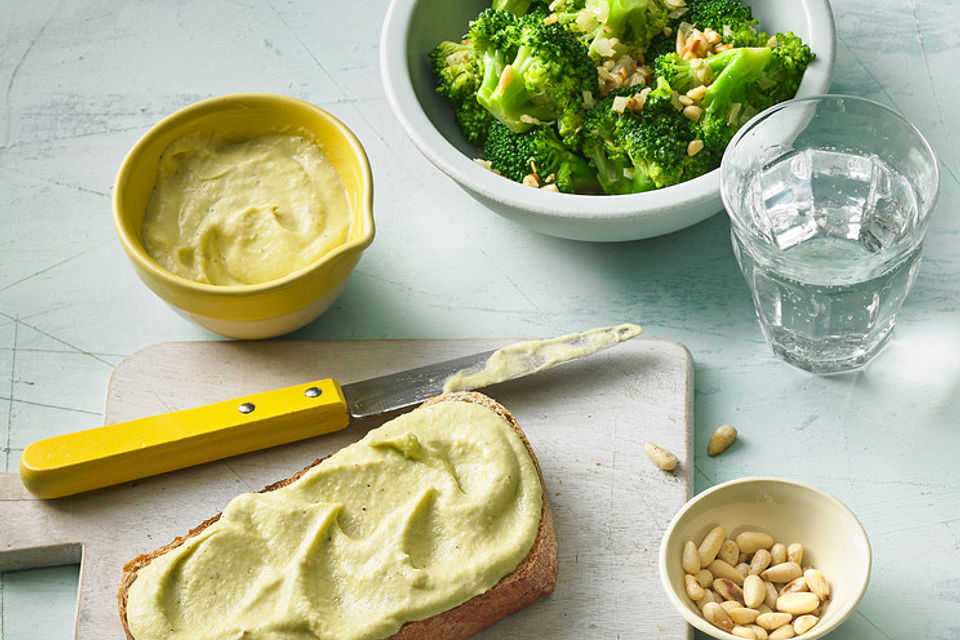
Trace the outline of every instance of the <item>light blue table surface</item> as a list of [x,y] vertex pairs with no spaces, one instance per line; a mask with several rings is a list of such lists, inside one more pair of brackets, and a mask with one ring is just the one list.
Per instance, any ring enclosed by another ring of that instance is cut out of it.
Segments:
[[[511,224],[478,205],[418,153],[389,111],[379,79],[377,42],[386,2],[245,0],[96,1],[0,0],[0,470],[15,471],[22,448],[35,439],[98,424],[111,367],[141,347],[160,341],[214,339],[167,308],[136,279],[123,254],[111,224],[110,195],[114,174],[127,150],[149,126],[176,108],[212,95],[243,91],[276,92],[308,100],[334,113],[351,127],[368,150],[375,174],[377,235],[333,309],[291,338],[445,338],[545,336],[630,320],[644,325],[647,337],[676,339],[688,346],[696,362],[696,490],[745,475],[779,475],[806,481],[838,496],[861,518],[874,549],[874,574],[856,613],[830,639],[960,639],[960,225],[956,203],[960,194],[960,89],[956,30],[960,9],[955,0],[833,0],[838,29],[838,53],[833,92],[864,95],[897,108],[929,137],[943,161],[941,194],[916,287],[904,306],[894,342],[862,372],[826,378],[800,372],[774,359],[760,335],[747,290],[731,253],[726,216],[718,215],[685,231],[647,241],[600,245],[553,239]],[[0,639],[5,640],[71,638],[77,569],[65,567],[0,575]],[[710,459],[705,452],[707,437],[722,422],[737,425],[742,437],[726,455]]]

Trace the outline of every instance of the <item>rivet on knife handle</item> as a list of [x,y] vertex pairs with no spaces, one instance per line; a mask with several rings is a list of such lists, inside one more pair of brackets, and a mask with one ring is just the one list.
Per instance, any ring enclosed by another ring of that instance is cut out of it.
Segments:
[[203,406],[57,436],[32,443],[23,452],[20,463],[21,479],[29,491],[42,498],[55,498],[103,487],[343,429],[350,421],[340,384],[330,378]]

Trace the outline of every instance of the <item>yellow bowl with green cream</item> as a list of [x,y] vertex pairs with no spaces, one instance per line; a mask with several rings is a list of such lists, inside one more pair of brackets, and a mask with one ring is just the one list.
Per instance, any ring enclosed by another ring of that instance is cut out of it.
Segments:
[[[329,308],[346,284],[346,279],[375,235],[372,208],[372,173],[362,145],[342,122],[314,105],[288,97],[264,94],[237,94],[208,99],[179,110],[156,124],[134,145],[118,171],[113,193],[114,226],[137,275],[153,292],[191,320],[217,334],[231,338],[252,339],[275,337],[304,326]],[[189,136],[213,137],[219,140],[240,141],[269,136],[293,136],[305,138],[317,146],[336,171],[345,190],[349,227],[344,240],[310,263],[269,281],[252,284],[211,284],[183,277],[164,267],[146,250],[143,231],[144,221],[155,188],[162,155],[172,144]]]

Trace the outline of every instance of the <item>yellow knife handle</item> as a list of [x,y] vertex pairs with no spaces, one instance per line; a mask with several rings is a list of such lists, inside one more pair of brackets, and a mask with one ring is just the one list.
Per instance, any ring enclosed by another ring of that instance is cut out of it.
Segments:
[[32,443],[23,452],[20,463],[20,475],[25,487],[40,498],[54,498],[82,492],[331,432],[346,427],[349,421],[347,406],[339,384],[330,378],[203,406],[57,436]]

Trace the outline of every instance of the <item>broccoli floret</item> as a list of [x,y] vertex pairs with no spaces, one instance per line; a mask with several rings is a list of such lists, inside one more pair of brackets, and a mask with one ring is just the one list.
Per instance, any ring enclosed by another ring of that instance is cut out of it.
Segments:
[[762,46],[767,42],[768,38],[766,34],[757,31],[758,21],[753,18],[751,9],[743,4],[738,0],[688,0],[687,5],[688,10],[682,18],[699,30],[711,29],[722,35],[723,41],[736,47],[753,47]]
[[640,56],[654,38],[660,34],[670,21],[669,12],[661,0],[586,0],[582,1],[568,0],[555,14],[559,23],[571,30],[586,47],[594,60],[612,56],[600,46],[601,41],[611,42],[615,40],[625,46],[625,51],[617,51],[618,54],[626,53],[634,57]]
[[813,57],[810,49],[791,33],[777,35],[778,45],[772,49],[765,47],[732,49],[719,55],[727,55],[728,61],[712,83],[708,85],[702,102],[705,111],[700,121],[705,146],[710,150],[722,153],[735,132],[753,115],[775,104],[794,97],[806,68]]
[[[580,127],[584,110],[583,101],[584,91],[593,92],[597,86],[596,69],[582,44],[568,31],[556,23],[546,25],[538,12],[517,18],[508,12],[487,10],[475,22],[471,34],[482,72],[482,79],[477,93],[478,101],[498,120],[517,133],[522,133],[537,125],[556,122],[560,134],[568,144],[572,143]],[[478,23],[490,14],[504,26],[491,36],[485,19],[480,26],[484,28],[474,36]]]
[[646,191],[676,184],[700,175],[716,167],[719,159],[708,151],[700,151],[690,155],[688,151],[691,142],[699,138],[700,132],[698,126],[679,112],[677,97],[668,83],[661,78],[657,82],[657,88],[646,94],[642,108],[638,110],[625,109],[622,114],[612,110],[616,97],[599,101],[586,121],[587,134],[583,147],[584,152],[597,167],[599,179],[606,193],[617,194]]
[[437,45],[430,54],[431,63],[438,82],[437,91],[448,98],[460,100],[476,92],[480,77],[472,46],[469,41],[460,42],[444,41]]
[[481,146],[485,140],[492,117],[477,101],[477,91],[481,77],[472,44],[468,39],[462,42],[443,41],[431,51],[430,57],[437,83],[437,91],[450,102],[459,126],[467,141],[475,146]]
[[809,64],[813,61],[814,55],[810,48],[797,36],[791,32],[777,34],[775,38],[777,44],[772,50],[772,59],[761,78],[757,81],[756,86],[767,98],[768,106],[795,97],[804,73]]
[[595,171],[586,160],[565,147],[551,127],[537,127],[527,132],[518,134],[498,122],[493,122],[481,155],[483,159],[490,161],[493,169],[513,181],[520,182],[529,174],[534,173],[544,182],[552,174],[554,183],[560,191],[571,193],[602,193]]
[[654,68],[656,77],[660,77],[667,81],[673,89],[679,92],[685,92],[694,87],[702,85],[709,85],[723,70],[734,57],[739,49],[729,49],[718,54],[706,58],[684,59],[674,51],[660,56],[655,61]]

